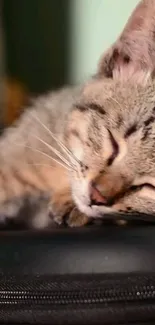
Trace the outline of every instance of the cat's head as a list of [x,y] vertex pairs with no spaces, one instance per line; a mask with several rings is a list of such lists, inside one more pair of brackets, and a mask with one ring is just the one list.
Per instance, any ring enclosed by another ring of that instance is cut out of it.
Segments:
[[[115,62],[114,70],[110,77],[101,76],[101,69],[99,72],[99,77],[92,80],[85,85],[81,97],[74,107],[69,120],[67,132],[68,146],[76,159],[74,161],[74,168],[71,174],[71,181],[73,197],[80,210],[90,216],[99,216],[104,213],[127,212],[137,211],[147,213],[155,212],[155,91],[154,68],[152,59],[155,54],[151,52],[149,58],[151,63],[147,60],[142,64],[141,56],[146,40],[144,36],[144,41],[141,40],[138,47],[140,56],[132,57],[132,61],[125,62],[121,60]],[[141,10],[148,11],[146,3],[153,3],[151,0],[141,2],[139,17],[136,10],[136,19],[142,18],[141,14]],[[131,41],[135,28],[137,20],[135,20],[127,35]],[[130,46],[130,53],[135,50],[135,42],[129,42]],[[142,26],[143,21],[140,20]]]

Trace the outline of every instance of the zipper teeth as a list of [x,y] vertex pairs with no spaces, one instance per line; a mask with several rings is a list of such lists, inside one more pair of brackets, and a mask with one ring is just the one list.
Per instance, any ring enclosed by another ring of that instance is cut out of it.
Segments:
[[123,291],[116,289],[97,290],[77,291],[79,290],[69,291],[51,291],[47,292],[39,291],[34,292],[28,291],[0,291],[0,305],[17,305],[22,304],[29,305],[27,304],[40,305],[49,305],[53,304],[53,305],[80,304],[94,304],[122,302],[146,301],[155,299],[155,286],[144,286],[142,287],[132,288],[128,291],[127,289]]

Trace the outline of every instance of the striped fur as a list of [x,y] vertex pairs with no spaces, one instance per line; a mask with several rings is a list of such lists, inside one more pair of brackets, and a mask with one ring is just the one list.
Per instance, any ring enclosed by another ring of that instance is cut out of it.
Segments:
[[155,0],[143,0],[136,8],[119,39],[101,59],[97,75],[83,86],[51,93],[37,99],[14,126],[5,131],[0,141],[0,219],[3,223],[7,218],[14,219],[19,217],[25,203],[31,204],[32,210],[29,217],[23,213],[24,219],[28,225],[37,228],[49,227],[55,221],[60,225],[65,215],[69,212],[69,217],[67,221],[70,226],[80,226],[86,223],[93,217],[100,218],[106,214],[110,216],[117,212],[120,216],[122,212],[131,213],[135,212],[150,213],[155,213],[155,83],[154,78],[155,56],[155,21],[154,17],[155,9]]
[[[57,222],[61,222],[62,215],[67,212],[71,205],[71,192],[69,183],[68,170],[64,166],[69,167],[44,143],[48,143],[61,153],[65,157],[64,153],[61,149],[56,140],[54,140],[48,130],[52,130],[57,140],[64,142],[64,130],[72,105],[79,93],[80,89],[76,87],[72,89],[65,89],[55,92],[50,93],[44,96],[38,98],[32,102],[32,106],[27,109],[16,123],[11,127],[5,130],[0,140],[0,220],[3,221],[8,218],[16,218],[26,201],[32,206],[33,214],[33,218],[26,217],[29,225],[39,228],[46,227],[53,222],[51,215],[55,217]],[[36,214],[33,207],[38,204],[38,209]],[[51,207],[51,199],[52,201],[52,210]]]

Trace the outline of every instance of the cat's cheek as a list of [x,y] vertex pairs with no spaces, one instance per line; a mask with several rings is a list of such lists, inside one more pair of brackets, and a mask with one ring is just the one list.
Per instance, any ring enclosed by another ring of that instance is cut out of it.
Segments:
[[155,190],[154,189],[146,188],[145,187],[140,190],[142,191],[139,191],[139,197],[148,199],[155,200]]
[[75,136],[72,135],[68,141],[69,147],[71,151],[78,160],[81,161],[83,160],[84,153],[82,144],[80,140],[80,139]]

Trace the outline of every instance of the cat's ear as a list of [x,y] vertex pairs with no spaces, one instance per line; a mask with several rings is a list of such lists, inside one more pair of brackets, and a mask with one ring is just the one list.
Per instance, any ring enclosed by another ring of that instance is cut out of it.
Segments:
[[115,43],[101,58],[98,69],[98,76],[105,76],[111,78],[116,75],[128,76],[132,73],[140,72],[153,74],[155,70],[155,0],[142,0],[133,12],[126,25],[122,33],[118,39]]

